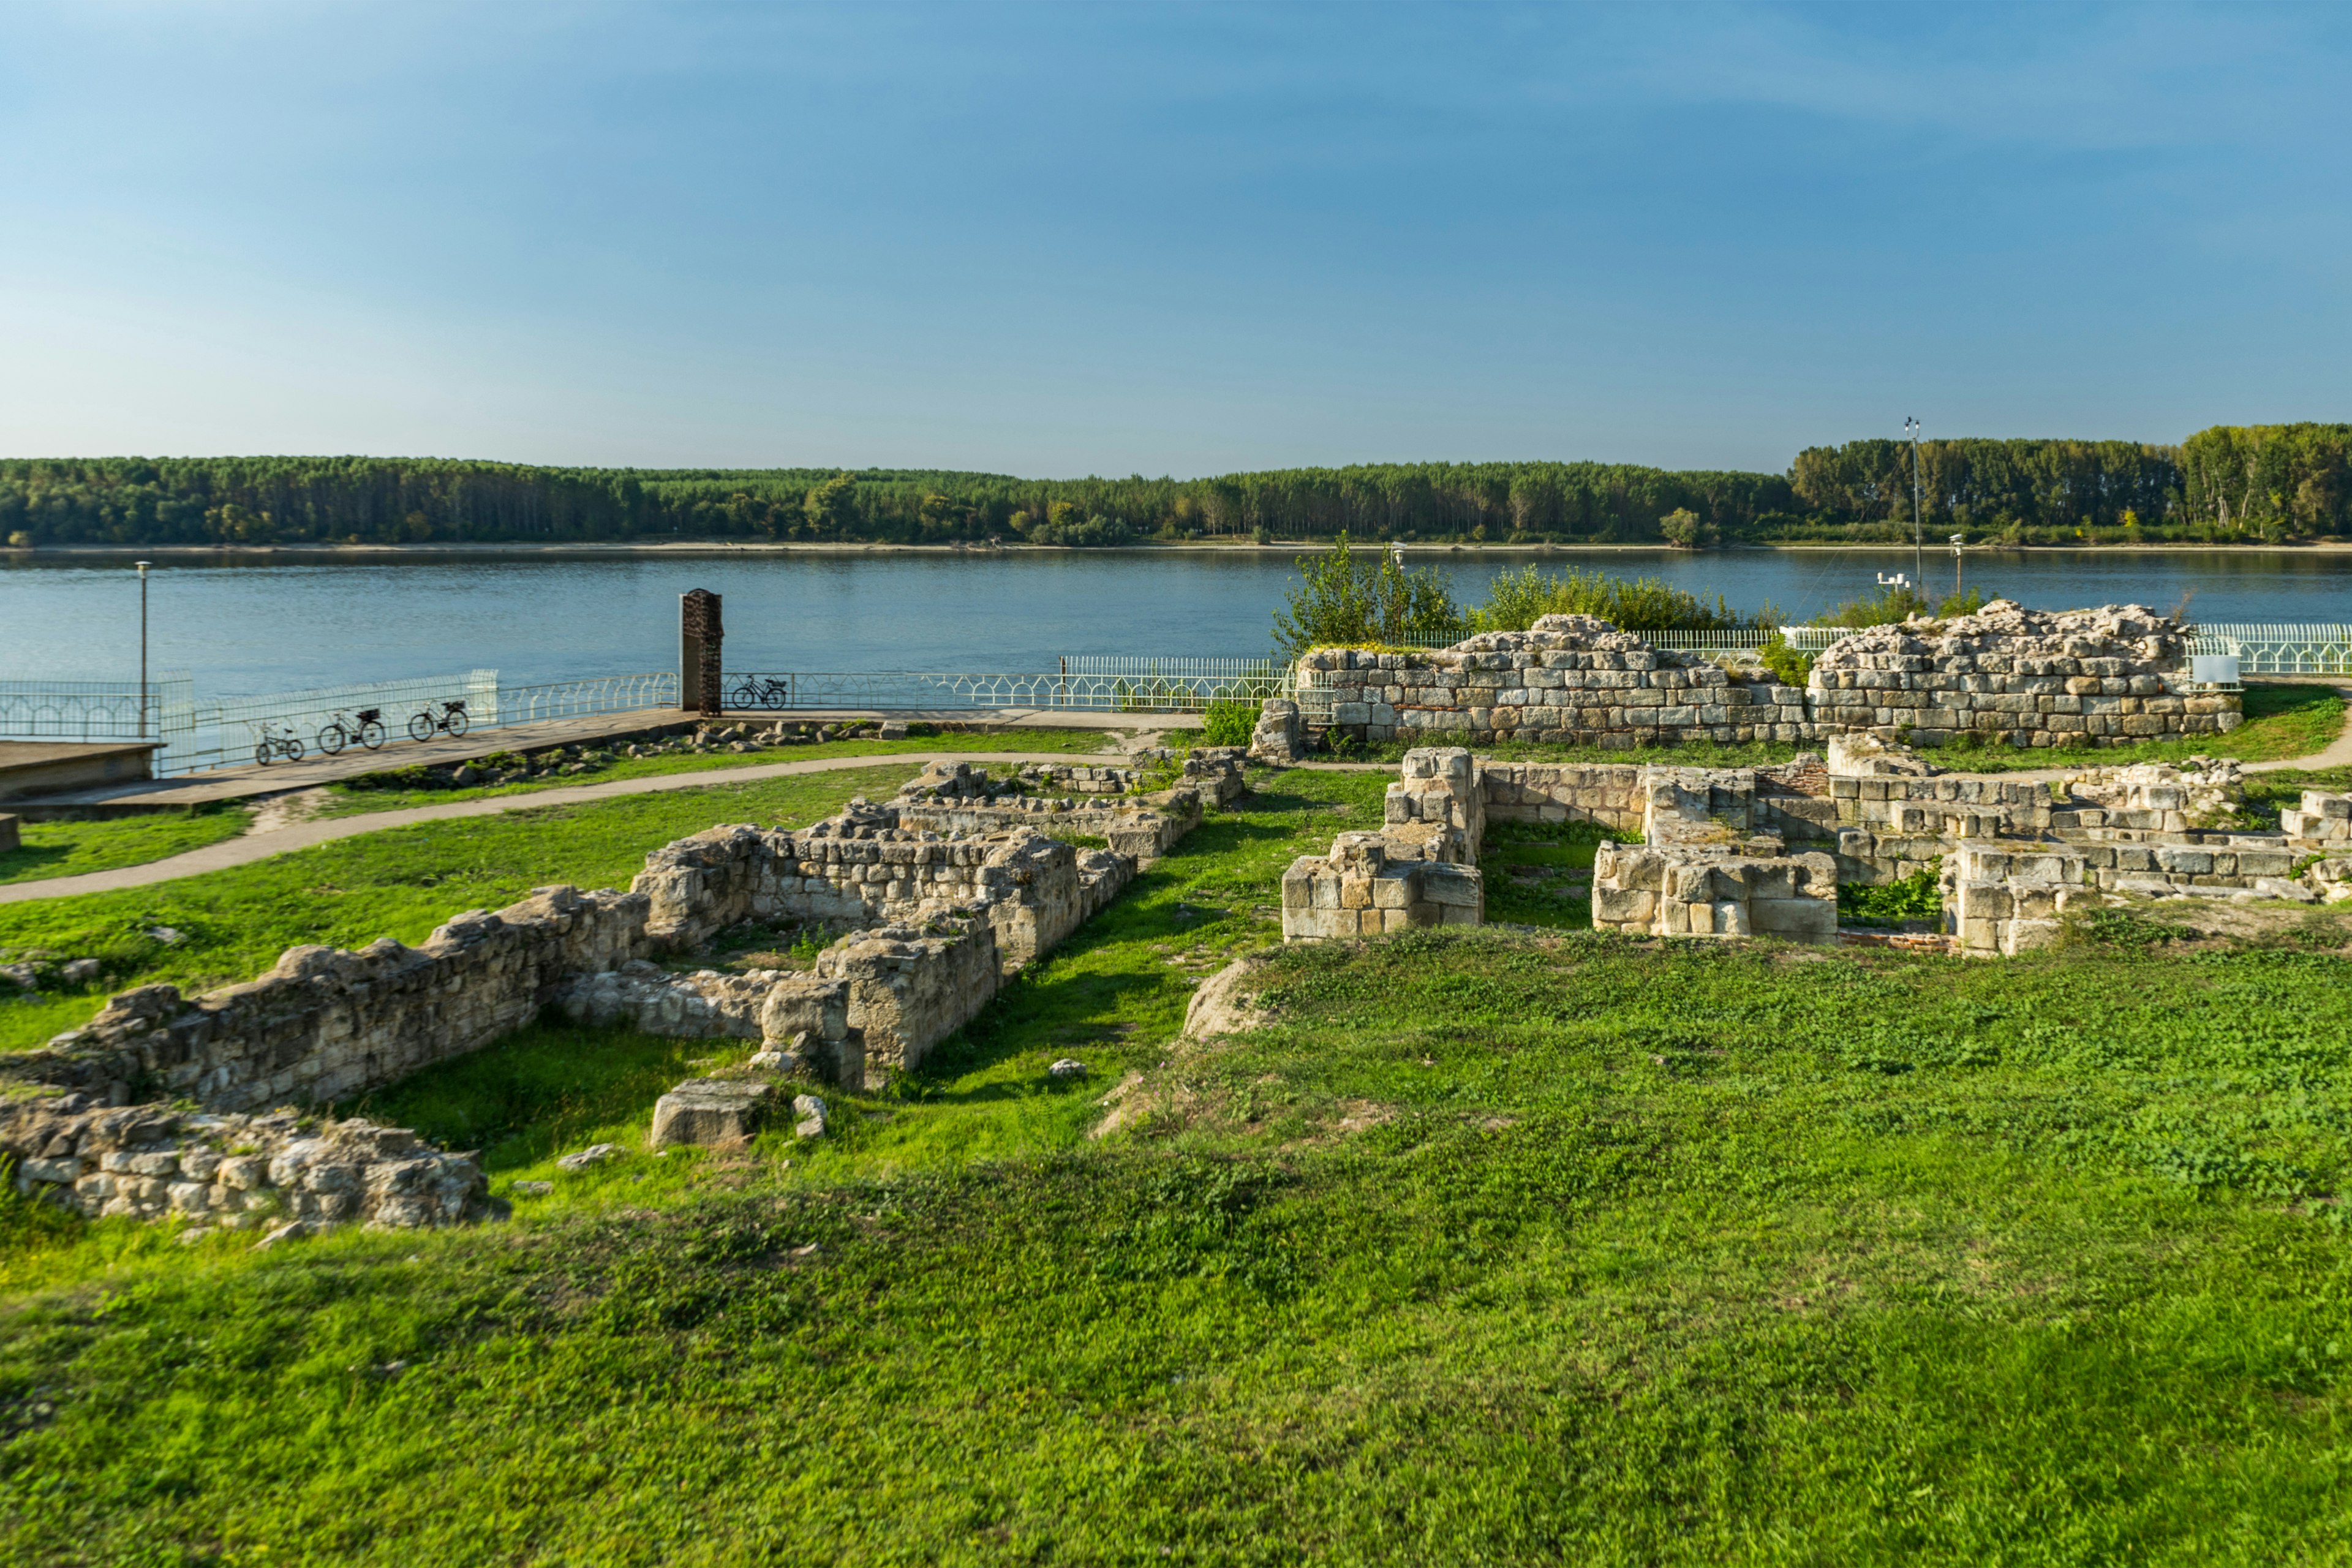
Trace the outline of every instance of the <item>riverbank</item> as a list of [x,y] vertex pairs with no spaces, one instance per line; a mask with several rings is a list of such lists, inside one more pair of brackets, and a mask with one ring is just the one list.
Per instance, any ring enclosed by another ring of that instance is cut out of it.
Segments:
[[[1273,557],[1327,552],[1336,545],[1330,538],[1289,541],[1195,540],[1085,547],[1013,543],[665,540],[547,542],[505,542],[267,545],[243,544],[85,544],[0,548],[0,563],[148,559],[306,563],[480,558],[558,560],[896,556],[1004,559],[1027,556],[1095,558],[1160,554]],[[1404,542],[1407,557],[1525,558],[1672,554],[1685,561],[1761,552],[1894,556],[1913,552],[1910,544],[1771,542],[1684,551],[1653,542],[1528,543]],[[2299,543],[1972,544],[1966,547],[1969,559],[2094,554],[2105,557],[2209,555],[2352,557],[2352,540]],[[1933,540],[1925,548],[1939,563],[1949,559],[1949,544]],[[1393,548],[1390,542],[1364,540],[1357,547]]]

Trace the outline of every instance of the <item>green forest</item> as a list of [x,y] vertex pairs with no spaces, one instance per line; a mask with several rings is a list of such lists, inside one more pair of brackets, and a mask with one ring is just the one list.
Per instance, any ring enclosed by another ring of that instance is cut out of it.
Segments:
[[1916,485],[1928,532],[1979,543],[2290,542],[2352,533],[2352,424],[2210,427],[2176,447],[2114,441],[1954,439],[1921,445],[1874,439],[1801,450],[1785,474],[1688,471],[1592,462],[1371,464],[1175,479],[1028,479],[992,474],[925,470],[560,468],[472,460],[341,458],[0,459],[0,541],[16,549],[57,545],[258,545],[698,539],[1103,546],[1204,539],[1286,542],[1336,537],[1462,542],[1719,544],[1781,541],[1908,542]]

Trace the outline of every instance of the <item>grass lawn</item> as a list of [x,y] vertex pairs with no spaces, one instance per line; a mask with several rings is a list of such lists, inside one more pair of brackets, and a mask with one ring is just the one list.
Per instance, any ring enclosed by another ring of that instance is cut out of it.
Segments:
[[[854,741],[772,748],[751,752],[673,753],[638,758],[618,755],[570,774],[493,787],[452,788],[331,785],[319,816],[341,816],[485,797],[503,797],[622,780],[830,758],[957,752],[1097,754],[1109,748],[1113,737],[1105,731],[1040,728],[938,734],[897,741]],[[396,781],[406,769],[388,768],[384,776]]]
[[[544,1025],[379,1095],[361,1108],[482,1149],[496,1181],[553,1180],[508,1224],[435,1236],[342,1234],[272,1252],[0,1205],[0,1554],[22,1562],[405,1563],[2176,1563],[2338,1561],[2352,1552],[2352,1248],[2337,1198],[2352,1159],[2352,964],[2327,952],[2189,946],[2145,923],[2110,920],[2061,951],[2006,963],[1595,936],[1430,932],[1271,955],[1264,1027],[1205,1047],[1175,1038],[1194,978],[1271,938],[1280,867],[1379,815],[1381,775],[1286,773],[1202,829],[886,1099],[829,1094],[836,1132],[814,1147],[772,1132],[740,1152],[641,1152],[653,1094],[740,1047]],[[591,1173],[558,1174],[551,1155],[606,1137],[633,1152]],[[1047,1079],[1060,1056],[1089,1063],[1081,1085]],[[620,858],[628,831],[594,827],[598,854]],[[557,832],[503,853],[562,853]]]
[[[106,966],[105,979],[92,987],[0,1000],[0,1052],[27,1048],[87,1020],[107,994],[138,984],[169,981],[188,989],[247,979],[269,968],[287,947],[320,942],[354,949],[386,934],[414,943],[457,911],[503,906],[548,883],[625,888],[652,848],[711,826],[739,821],[805,823],[833,813],[854,794],[886,797],[916,770],[911,763],[885,763],[867,768],[619,798],[583,806],[551,806],[367,834],[243,866],[136,889],[0,906],[0,948],[44,950],[63,958],[97,956]],[[168,945],[147,933],[160,927],[179,932],[182,940]]]
[[0,853],[0,884],[70,876],[162,859],[239,836],[251,821],[248,807],[229,805],[191,813],[163,814],[85,822],[29,822],[20,824],[21,848]]

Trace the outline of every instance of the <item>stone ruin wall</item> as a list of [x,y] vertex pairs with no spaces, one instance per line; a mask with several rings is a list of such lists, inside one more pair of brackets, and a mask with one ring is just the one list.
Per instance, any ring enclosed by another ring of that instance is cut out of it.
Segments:
[[2237,764],[2225,761],[2079,769],[2042,781],[1937,773],[1920,758],[1867,734],[1834,736],[1827,761],[1809,754],[1776,767],[1722,769],[1481,762],[1462,750],[1422,749],[1408,752],[1381,833],[1341,835],[1329,856],[1296,860],[1283,885],[1286,940],[1337,940],[1421,924],[1476,923],[1484,902],[1457,895],[1444,912],[1413,914],[1402,879],[1436,858],[1472,868],[1486,821],[1590,822],[1631,843],[1603,843],[1596,852],[1591,909],[1596,928],[1660,935],[1768,935],[1810,942],[1840,941],[1835,893],[1842,881],[1881,883],[1935,870],[1943,887],[1948,942],[1960,952],[2011,955],[2050,940],[2067,909],[2141,898],[2214,897],[2313,901],[2352,898],[2352,796],[2309,791],[2274,835],[2230,826],[2242,801]]
[[[971,838],[900,826],[895,807],[859,804],[802,832],[721,826],[656,850],[627,894],[551,887],[504,910],[462,913],[415,949],[387,938],[358,952],[297,947],[258,980],[188,998],[172,985],[143,986],[116,996],[86,1026],[7,1063],[7,1076],[32,1091],[0,1109],[0,1152],[16,1155],[19,1190],[51,1194],[89,1215],[184,1216],[201,1226],[304,1226],[357,1220],[396,1226],[459,1223],[490,1212],[485,1180],[471,1157],[431,1149],[403,1130],[249,1112],[263,1105],[320,1106],[487,1045],[554,1005],[576,1018],[681,1037],[728,1036],[762,1040],[778,1067],[827,1071],[850,1087],[872,1087],[919,1065],[929,1049],[975,1015],[1004,982],[1108,903],[1135,875],[1135,859],[1108,850],[1078,851],[1024,826]],[[646,956],[691,951],[746,920],[855,924],[805,972],[672,974]]]
[[[1975,616],[1867,629],[1838,641],[1815,660],[1805,688],[1787,687],[1756,664],[1660,649],[1591,616],[1542,616],[1528,633],[1481,633],[1442,651],[1401,653],[1335,648],[1310,651],[1298,661],[1307,678],[1328,689],[1332,729],[1366,742],[1462,735],[1480,745],[1512,740],[1630,747],[1696,742],[1817,742],[1843,732],[1870,732],[1884,740],[1934,746],[1966,737],[2015,747],[2100,746],[2225,732],[2241,721],[2238,694],[2197,690],[2188,676],[2188,646],[2181,625],[2139,605],[2046,614],[1999,601]],[[1282,743],[1272,731],[1261,738],[1269,752]]]
[[1339,834],[1328,856],[1297,858],[1285,872],[1280,894],[1284,941],[1349,940],[1363,935],[1441,925],[1479,924],[1483,919],[1485,889],[1476,863],[1484,835],[1485,810],[1473,758],[1461,749],[1420,749],[1406,754],[1400,781],[1386,789],[1382,830]]

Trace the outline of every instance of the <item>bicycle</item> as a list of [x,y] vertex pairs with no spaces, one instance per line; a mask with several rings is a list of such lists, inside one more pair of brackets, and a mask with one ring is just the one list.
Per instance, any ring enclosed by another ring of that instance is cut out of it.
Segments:
[[303,743],[290,725],[263,721],[254,726],[258,738],[254,755],[257,765],[267,766],[275,756],[281,756],[290,762],[300,762],[306,753]]
[[762,708],[781,710],[790,706],[790,687],[788,679],[753,676],[743,677],[730,697],[729,707],[738,710]]
[[318,734],[318,742],[322,752],[331,756],[340,753],[347,745],[355,742],[371,751],[379,749],[386,741],[386,730],[378,709],[366,709],[353,714],[339,710]]
[[412,738],[420,742],[429,741],[437,732],[445,732],[456,739],[467,733],[468,722],[464,699],[452,699],[444,702],[428,703],[425,710],[415,714],[408,721],[407,730]]

